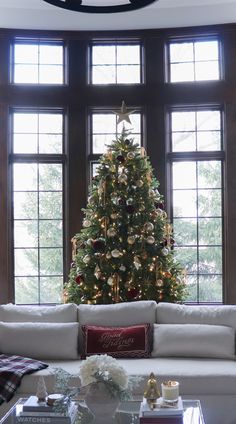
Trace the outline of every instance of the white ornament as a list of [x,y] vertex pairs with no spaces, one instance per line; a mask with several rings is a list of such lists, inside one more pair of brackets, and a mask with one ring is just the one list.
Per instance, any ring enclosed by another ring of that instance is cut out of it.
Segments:
[[83,262],[86,264],[88,264],[90,262],[91,258],[91,256],[89,255],[85,255],[83,258]]
[[108,251],[106,254],[106,258],[109,259],[112,257],[111,253]]
[[121,256],[121,252],[117,249],[115,249],[111,251],[111,253],[112,257],[117,258],[119,258]]
[[107,284],[110,286],[114,285],[113,284],[113,277],[109,277],[107,281]]
[[166,256],[170,253],[169,252],[168,248],[164,247],[162,250],[162,254],[165,256]]
[[126,271],[126,267],[123,265],[121,265],[119,269],[120,271],[125,272]]
[[127,158],[132,160],[133,159],[135,158],[135,153],[133,152],[128,152],[127,154]]
[[128,244],[132,245],[133,244],[135,243],[135,236],[131,235],[132,236],[128,236],[127,240]]
[[91,221],[87,219],[86,218],[83,222],[83,226],[86,228],[90,227],[91,225]]
[[116,229],[112,227],[108,229],[107,232],[107,236],[110,237],[114,237],[116,234]]
[[146,222],[144,225],[144,230],[148,232],[149,232],[153,231],[154,227],[154,225],[150,222]]
[[155,238],[152,236],[148,236],[146,240],[148,244],[154,244],[155,242]]

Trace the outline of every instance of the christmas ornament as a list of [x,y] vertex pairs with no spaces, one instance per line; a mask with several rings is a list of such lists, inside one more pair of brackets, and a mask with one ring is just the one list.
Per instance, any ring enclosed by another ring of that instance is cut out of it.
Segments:
[[105,240],[101,238],[94,240],[93,241],[93,249],[96,251],[103,251],[105,247]]
[[94,239],[88,239],[87,241],[87,245],[90,246],[92,246],[94,241],[92,240]]
[[134,200],[133,198],[128,198],[126,203],[128,204],[126,205],[130,205],[133,204]]
[[131,160],[135,158],[135,153],[133,152],[128,152],[127,154],[127,158]]
[[117,204],[118,204],[118,197],[117,193],[113,192],[112,194],[111,192],[111,199],[112,203]]
[[83,284],[83,275],[82,274],[78,274],[75,279],[76,282],[79,286],[82,282]]
[[116,114],[118,118],[117,123],[117,125],[121,123],[122,121],[126,121],[127,123],[131,124],[130,117],[128,116],[136,111],[134,110],[133,110],[129,112],[128,113],[127,108],[124,101],[122,101],[122,103],[121,108],[119,112],[115,111],[111,111]]
[[118,203],[120,206],[124,206],[126,204],[126,200],[124,198],[120,198],[118,199]]
[[128,294],[129,298],[134,299],[138,296],[139,292],[139,289],[134,287],[128,289]]
[[127,146],[130,145],[130,140],[129,139],[125,139],[125,143]]
[[83,262],[86,264],[88,264],[90,262],[91,258],[91,256],[87,254],[87,256],[86,254],[83,258]]
[[157,280],[156,281],[156,286],[158,287],[162,287],[163,285],[163,280],[159,279]]
[[112,257],[111,252],[108,251],[106,254],[106,258],[108,259],[112,259],[110,258]]
[[142,180],[137,180],[136,183],[137,187],[141,188],[143,185],[144,184]]
[[133,245],[135,242],[135,236],[133,235],[129,236],[128,236],[127,240],[128,244]]
[[130,214],[134,213],[135,209],[134,205],[126,205],[126,210],[128,214]]
[[119,183],[123,183],[126,184],[127,182],[128,177],[127,176],[125,173],[121,173],[123,174],[119,175],[118,180]]
[[146,240],[149,245],[150,243],[150,245],[155,243],[155,238],[152,236],[148,236]]
[[110,237],[114,237],[116,234],[116,229],[114,227],[110,227],[107,231],[107,236]]
[[169,252],[168,248],[164,247],[161,251],[164,256],[166,256],[170,253]]
[[163,210],[164,208],[164,204],[161,202],[155,202],[155,206],[158,210],[159,209]]
[[102,274],[100,269],[98,265],[96,265],[94,274],[97,279],[98,279],[101,277],[101,273]]
[[153,189],[149,189],[149,195],[150,197],[154,197],[155,195],[155,191]]
[[119,156],[118,154],[116,158],[118,162],[124,163],[125,159],[125,157],[121,154],[119,154]]
[[139,211],[143,212],[145,209],[145,205],[143,204],[142,203],[139,207]]
[[138,270],[139,270],[141,266],[141,263],[138,257],[139,256],[134,256],[134,265],[137,271]]
[[113,213],[109,216],[114,220],[118,219],[119,215],[118,213]]
[[149,232],[153,231],[154,227],[154,225],[150,222],[148,222],[144,224],[144,231]]
[[119,268],[120,271],[125,272],[126,271],[126,267],[123,265],[122,264]]
[[86,228],[90,227],[91,225],[91,221],[89,219],[85,219],[83,222],[83,226]]
[[113,277],[110,276],[107,281],[107,284],[110,286],[114,285],[113,284]]
[[111,253],[112,257],[117,258],[119,258],[121,256],[121,252],[117,249],[115,249],[111,251]]

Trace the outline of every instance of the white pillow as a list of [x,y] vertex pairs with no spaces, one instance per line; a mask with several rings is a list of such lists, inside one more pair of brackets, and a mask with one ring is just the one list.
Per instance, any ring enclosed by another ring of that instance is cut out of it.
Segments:
[[78,323],[10,323],[0,322],[0,349],[1,353],[18,355],[38,359],[78,359]]
[[233,328],[225,326],[208,325],[198,324],[154,324],[153,329],[153,350],[151,356],[154,357],[178,356],[187,357],[200,357],[223,358],[234,358],[235,348],[235,332]]
[[158,304],[156,310],[157,314],[156,318],[156,322],[162,324],[203,324],[220,325],[234,327],[232,328],[236,329],[236,305],[183,305],[163,302]]
[[0,320],[6,322],[64,322],[77,322],[77,305],[73,304],[65,304],[53,306],[20,306],[12,304],[0,305]]
[[156,305],[157,305],[155,301],[137,301],[133,302],[124,302],[116,304],[100,305],[87,305],[79,304],[78,309],[79,323],[82,325],[117,326],[129,326],[131,325],[153,323],[155,322],[156,314]]

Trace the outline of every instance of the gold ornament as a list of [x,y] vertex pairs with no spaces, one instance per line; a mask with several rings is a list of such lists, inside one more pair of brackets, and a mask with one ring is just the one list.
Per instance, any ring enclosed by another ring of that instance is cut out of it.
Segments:
[[132,160],[133,159],[135,158],[135,153],[133,152],[128,152],[127,154],[127,158]]
[[107,231],[107,236],[110,237],[114,237],[116,234],[116,229],[112,227],[110,227]]
[[90,262],[91,258],[91,256],[89,255],[85,255],[83,258],[83,262],[86,264],[88,264]]
[[127,182],[128,177],[127,176],[125,173],[121,173],[123,174],[119,175],[118,180],[119,183],[123,183],[126,184]]
[[99,279],[100,278],[102,274],[100,269],[98,265],[96,265],[94,274],[97,279]]
[[127,240],[128,244],[133,245],[135,242],[135,236],[133,235],[129,236],[128,236]]
[[138,257],[139,256],[134,256],[134,265],[137,271],[138,270],[139,270],[141,266],[141,263]]
[[107,284],[110,286],[114,285],[113,284],[113,278],[114,277],[110,276],[107,281]]
[[118,215],[119,217],[118,213],[113,213],[109,216],[114,220],[118,219]]
[[115,249],[111,251],[111,253],[112,257],[117,258],[118,258],[123,254],[117,249]]
[[111,259],[112,256],[109,250],[106,254],[106,258],[109,259]]
[[150,232],[153,231],[154,227],[154,225],[150,222],[146,222],[144,225],[144,229],[146,232]]
[[89,219],[85,219],[83,222],[83,226],[86,228],[90,227],[91,225],[91,221]]
[[156,282],[156,286],[158,287],[162,287],[163,285],[163,280],[159,279],[157,279]]

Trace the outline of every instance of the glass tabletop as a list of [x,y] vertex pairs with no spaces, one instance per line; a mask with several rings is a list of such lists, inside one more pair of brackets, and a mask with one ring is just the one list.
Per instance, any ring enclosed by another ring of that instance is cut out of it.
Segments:
[[[120,403],[115,416],[115,424],[139,424],[139,417],[140,401],[134,400],[124,402]],[[183,420],[183,424],[205,424],[201,408],[200,400],[183,400],[183,405],[184,411]]]
[[[121,404],[118,407],[112,424],[139,424],[139,413],[141,400],[130,400],[119,403]],[[183,400],[184,413],[183,418],[183,424],[205,424],[205,422],[202,414],[201,405],[199,400]],[[0,424],[14,424],[14,418],[17,412],[19,412],[22,408],[22,406],[26,399],[24,398],[20,398],[0,421]]]

